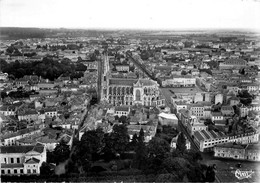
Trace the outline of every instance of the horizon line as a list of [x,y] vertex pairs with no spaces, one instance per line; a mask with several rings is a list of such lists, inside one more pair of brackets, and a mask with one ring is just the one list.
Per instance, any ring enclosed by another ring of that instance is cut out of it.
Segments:
[[119,27],[115,28],[109,27],[38,27],[30,26],[26,27],[10,26],[0,26],[0,28],[28,28],[47,29],[71,29],[90,30],[114,30],[118,31],[123,30],[129,30],[148,31],[181,31],[200,31],[219,30],[240,31],[259,32],[260,32],[260,29],[246,28],[214,28],[210,27],[208,28],[204,27],[192,28],[185,27],[181,28],[180,27],[176,28],[129,28]]

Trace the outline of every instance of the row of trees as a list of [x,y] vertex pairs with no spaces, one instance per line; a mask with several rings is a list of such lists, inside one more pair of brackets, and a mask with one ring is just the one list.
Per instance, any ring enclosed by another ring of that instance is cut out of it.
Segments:
[[16,61],[11,63],[7,63],[5,60],[1,60],[1,68],[2,72],[7,73],[12,77],[17,78],[21,78],[25,75],[31,75],[35,74],[44,78],[46,78],[50,80],[53,80],[57,78],[61,75],[69,76],[72,78],[78,78],[83,76],[84,72],[87,68],[84,64],[80,63],[73,63],[69,60],[64,58],[61,62],[57,61],[50,57],[44,57],[42,61],[28,62],[22,62]]

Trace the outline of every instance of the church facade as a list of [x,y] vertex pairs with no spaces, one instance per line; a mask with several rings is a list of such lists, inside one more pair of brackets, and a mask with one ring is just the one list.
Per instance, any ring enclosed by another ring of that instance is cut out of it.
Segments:
[[164,106],[165,102],[165,100],[162,96],[160,92],[159,85],[157,82],[149,79],[138,79],[116,78],[109,78],[108,82],[106,100],[110,103],[116,106],[125,105],[130,105],[128,106],[139,104],[146,106]]

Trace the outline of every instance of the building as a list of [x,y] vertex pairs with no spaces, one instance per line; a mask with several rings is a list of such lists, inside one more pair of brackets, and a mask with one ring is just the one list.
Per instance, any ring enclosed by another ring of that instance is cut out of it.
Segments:
[[83,60],[82,63],[83,64],[87,67],[87,70],[97,70],[98,69],[98,65],[97,61],[93,60]]
[[238,105],[239,111],[239,115],[240,117],[244,117],[248,115],[249,110],[246,106],[242,105],[240,105],[239,107]]
[[213,130],[210,131],[206,130],[200,130],[202,131],[198,131],[194,132],[194,141],[197,146],[201,152],[206,151],[214,150],[213,149],[213,147],[217,144],[223,143],[227,143],[229,139],[229,137],[222,132],[217,132]]
[[57,116],[57,110],[54,108],[47,108],[45,109],[44,110],[45,116],[47,116],[51,118],[55,116]]
[[9,146],[16,145],[16,141],[25,137],[31,136],[32,135],[41,133],[41,130],[39,129],[29,128],[25,128],[27,129],[23,129],[16,132],[10,133],[5,134],[0,136],[1,140],[1,145],[5,146]]
[[168,125],[173,126],[177,128],[178,124],[178,119],[175,114],[170,114],[162,112],[162,114],[161,112],[158,116],[159,121],[161,125]]
[[122,71],[125,72],[129,72],[129,65],[127,64],[115,64],[115,67],[117,71],[122,72]]
[[260,148],[259,144],[250,144],[244,145],[233,143],[226,143],[228,144],[224,144],[216,145],[214,148],[214,157],[223,158],[227,158],[239,160],[256,161],[260,161]]
[[5,116],[14,116],[16,112],[16,107],[11,105],[4,105],[0,107],[0,114],[4,115]]
[[234,111],[233,107],[231,106],[222,106],[221,108],[221,112],[224,117],[233,116],[235,114]]
[[229,142],[233,142],[243,144],[257,143],[259,140],[259,133],[255,130],[252,128],[248,129],[246,129],[242,132],[232,135],[229,136]]
[[259,133],[256,131],[252,129],[245,131],[245,132],[233,135],[227,135],[220,131],[216,132],[218,131],[210,130],[211,131],[206,130],[196,131],[193,136],[194,137],[194,141],[197,146],[200,150],[201,152],[206,151],[213,151],[215,146],[221,144],[229,143],[230,142],[234,143],[245,144],[258,143],[259,141]]
[[179,113],[179,110],[182,109],[187,109],[188,107],[188,103],[187,102],[183,100],[179,100],[179,101],[174,100],[174,98],[171,98],[173,103],[173,107],[175,108],[177,113]]
[[[179,133],[177,136],[172,139],[170,146],[171,148],[175,148],[176,149],[177,140],[179,135]],[[190,141],[186,138],[186,147],[188,150],[191,149],[191,145]]]
[[231,69],[241,69],[247,67],[247,61],[246,61],[242,59],[235,58],[233,59],[229,59],[224,62],[222,62],[219,64],[219,68],[220,70]]
[[231,106],[235,106],[239,104],[240,103],[240,99],[238,97],[232,96],[234,97],[229,98],[229,105]]
[[[199,102],[201,103],[191,104],[190,105],[190,109],[193,115],[194,114],[197,118],[201,119],[202,117],[203,119],[208,115],[206,113],[205,110],[211,109],[211,103],[207,102]],[[205,113],[206,115],[205,117]]]
[[201,102],[203,101],[203,97],[202,93],[196,93],[194,97],[194,103]]
[[162,84],[162,86],[166,86],[179,87],[195,87],[196,83],[196,78],[195,78],[190,75],[187,75],[183,76],[185,75],[177,76],[179,75],[175,75],[170,78],[168,79],[163,79]]
[[165,104],[165,100],[162,96],[160,92],[159,85],[158,83],[149,79],[140,79],[110,78],[108,83],[107,98],[108,102],[116,106],[123,105],[131,105],[140,104],[146,106],[164,106]]
[[34,121],[36,121],[38,118],[38,113],[37,111],[32,109],[33,110],[27,110],[18,112],[18,120],[20,121],[25,120],[29,122]]
[[1,169],[1,175],[11,175],[9,176],[16,175],[39,175],[40,173],[40,168],[43,162],[46,162],[47,157],[46,150],[45,146],[44,146],[40,144],[36,144],[35,146],[27,145],[29,146],[4,146],[0,147],[1,151],[0,153]]
[[186,128],[190,135],[193,135],[195,131],[202,130],[207,130],[207,126],[203,123],[199,122],[198,118],[194,115],[192,113],[190,110],[181,109],[179,113],[179,117],[180,121],[179,121],[185,128],[186,126]]
[[149,142],[156,134],[157,128],[157,124],[153,124],[155,125],[129,125],[127,126],[129,137],[130,135],[130,140],[132,139],[134,134],[137,134],[137,136],[142,128],[144,132],[144,134],[145,142]]
[[6,81],[7,79],[8,81],[8,73],[6,73],[0,72],[0,80]]
[[124,116],[128,116],[128,115],[130,111],[130,107],[128,106],[116,106],[115,109],[115,115],[117,115],[119,117]]
[[211,112],[211,118],[212,122],[220,120],[223,120],[224,118],[221,112]]
[[223,102],[223,94],[219,93],[220,94],[216,94],[215,97],[215,104],[219,104],[218,103],[222,104]]
[[49,80],[44,81],[46,80],[41,80],[38,84],[39,91],[40,90],[50,90],[54,89],[55,85],[54,82],[48,81]]

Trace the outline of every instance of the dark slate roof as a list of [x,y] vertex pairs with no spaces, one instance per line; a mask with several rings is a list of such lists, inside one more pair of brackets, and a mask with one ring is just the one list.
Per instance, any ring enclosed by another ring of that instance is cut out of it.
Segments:
[[147,79],[139,79],[140,83],[144,85],[145,86],[150,86],[158,84],[155,82],[155,81]]
[[200,132],[208,139],[210,139],[211,138],[209,134],[208,135],[207,131],[203,130]]
[[203,136],[201,135],[200,131],[196,131],[195,130],[194,135],[199,141],[204,141],[205,140]]
[[9,164],[1,163],[1,168],[22,168],[25,166],[22,164]]
[[4,146],[0,147],[2,155],[4,153],[25,153],[32,150],[34,147],[35,146],[30,145],[28,146]]
[[38,152],[38,153],[42,153],[44,150],[44,146],[42,145],[43,144],[37,143],[32,150]]
[[215,138],[219,137],[218,136],[216,132],[212,130],[209,131],[209,132],[211,135],[212,136]]
[[31,145],[27,146],[4,146],[0,147],[1,153],[1,154],[8,153],[26,153],[30,151],[35,151],[41,153],[43,152],[44,148],[44,146],[40,144],[36,144],[35,146]]
[[116,108],[115,106],[115,111],[129,111],[129,107],[127,106],[117,106]]
[[129,86],[133,86],[133,83],[134,85],[137,81],[137,79],[126,79],[116,78],[113,78],[109,79],[109,85],[118,85]]

